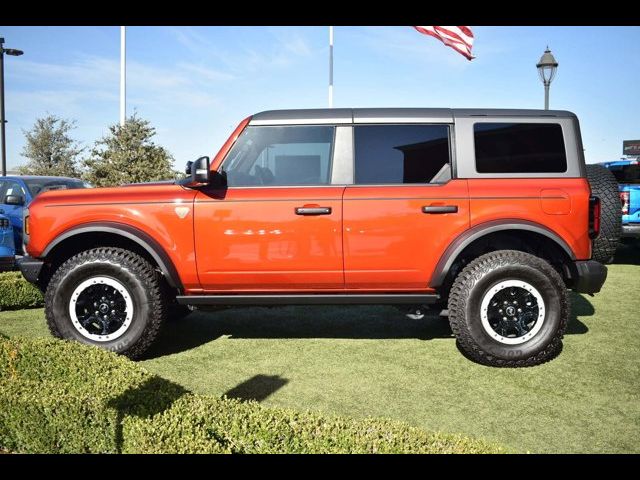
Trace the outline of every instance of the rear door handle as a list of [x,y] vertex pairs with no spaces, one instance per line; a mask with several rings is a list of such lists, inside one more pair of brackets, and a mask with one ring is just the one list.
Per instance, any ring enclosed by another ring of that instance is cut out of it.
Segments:
[[297,207],[295,210],[296,215],[310,216],[319,215],[329,215],[332,211],[332,207]]
[[458,205],[446,205],[442,206],[438,205],[431,205],[422,207],[422,212],[426,214],[437,214],[454,213],[458,213]]

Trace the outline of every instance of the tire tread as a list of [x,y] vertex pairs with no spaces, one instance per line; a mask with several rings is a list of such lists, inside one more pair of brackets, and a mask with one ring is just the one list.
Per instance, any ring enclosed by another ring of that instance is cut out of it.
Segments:
[[125,350],[117,352],[132,359],[136,359],[142,357],[156,339],[161,331],[167,316],[167,305],[162,294],[161,282],[158,273],[148,261],[139,255],[128,250],[114,247],[99,247],[84,251],[66,260],[52,275],[45,292],[45,314],[47,325],[52,335],[58,338],[63,338],[58,328],[53,310],[53,300],[57,292],[57,286],[70,271],[81,265],[93,262],[104,262],[114,264],[126,269],[140,280],[144,286],[150,305],[150,316],[139,340]]
[[[472,261],[459,273],[454,282],[449,295],[448,305],[450,325],[461,349],[466,354],[473,360],[485,365],[503,367],[525,367],[537,365],[550,360],[555,357],[562,347],[562,339],[568,323],[570,307],[566,287],[563,280],[556,270],[546,261],[538,257],[524,252],[512,250],[500,250],[485,254]],[[467,325],[466,313],[466,305],[475,284],[487,273],[497,268],[516,264],[523,265],[535,268],[547,275],[555,288],[562,292],[560,296],[561,306],[561,322],[556,334],[543,350],[528,358],[515,360],[505,360],[486,354],[474,339]]]
[[592,241],[592,258],[602,263],[610,263],[616,251],[619,246],[622,232],[622,215],[618,184],[614,175],[607,169],[600,165],[586,165],[587,175],[593,194],[599,197],[601,201],[601,213],[600,234]]

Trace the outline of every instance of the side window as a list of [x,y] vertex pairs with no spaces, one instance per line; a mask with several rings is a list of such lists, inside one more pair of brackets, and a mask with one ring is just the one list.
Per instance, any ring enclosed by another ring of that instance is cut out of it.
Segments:
[[476,163],[476,169],[478,173],[554,173],[567,172],[567,162],[562,129],[559,124],[535,123],[475,123],[474,128],[474,136]]
[[355,166],[355,184],[412,184],[443,183],[451,179],[451,165],[449,143],[449,127],[445,125],[368,125],[354,127]]
[[334,137],[334,126],[249,126],[240,136],[225,159],[221,169],[227,174],[228,187],[255,186],[286,186],[325,185],[330,183],[332,154]]

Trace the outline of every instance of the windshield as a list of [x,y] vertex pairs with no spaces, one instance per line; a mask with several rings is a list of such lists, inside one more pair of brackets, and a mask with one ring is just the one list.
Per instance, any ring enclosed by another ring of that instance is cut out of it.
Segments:
[[627,184],[640,184],[640,164],[630,164],[628,165],[613,165],[609,167],[610,171],[614,174],[618,183]]
[[90,186],[81,180],[67,179],[58,179],[36,178],[31,179],[25,179],[25,182],[33,198],[34,198],[41,193],[48,191],[57,190],[72,189],[89,188]]

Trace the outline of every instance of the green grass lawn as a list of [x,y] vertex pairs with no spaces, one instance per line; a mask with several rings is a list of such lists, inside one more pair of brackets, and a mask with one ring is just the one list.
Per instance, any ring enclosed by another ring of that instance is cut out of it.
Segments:
[[[357,417],[376,416],[397,419],[428,429],[471,435],[504,444],[519,451],[544,452],[640,452],[640,252],[626,248],[619,257],[628,264],[611,265],[605,289],[594,297],[572,295],[573,313],[561,355],[545,365],[524,369],[498,369],[476,365],[461,355],[446,323],[434,315],[422,320],[409,320],[392,307],[304,307],[232,309],[215,313],[194,313],[182,321],[171,322],[147,360],[141,362],[147,369],[198,393],[257,399],[266,405],[307,409]],[[41,309],[0,313],[0,333],[7,335],[48,336]]]

